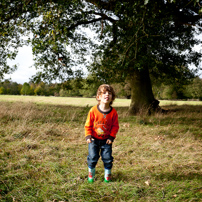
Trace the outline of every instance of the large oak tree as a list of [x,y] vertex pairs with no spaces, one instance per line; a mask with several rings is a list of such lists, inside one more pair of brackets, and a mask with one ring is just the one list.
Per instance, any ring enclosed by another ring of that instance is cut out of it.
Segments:
[[[156,1],[150,0],[135,0],[137,1],[127,0],[120,1],[112,0],[48,0],[14,0],[10,1],[6,0],[1,0],[0,5],[0,52],[1,56],[0,61],[0,76],[2,77],[12,69],[7,65],[7,58],[13,59],[16,56],[18,47],[27,44],[32,44],[35,65],[40,71],[37,76],[40,78],[53,80],[57,78],[64,79],[74,76],[81,75],[81,71],[77,68],[79,64],[86,65],[86,58],[89,54],[93,54],[93,62],[88,69],[107,82],[114,82],[129,81],[131,86],[131,98],[130,113],[136,113],[144,109],[148,110],[158,108],[158,102],[154,97],[152,90],[151,77],[160,80],[166,80],[172,82],[179,82],[190,78],[195,74],[188,67],[189,64],[199,65],[201,54],[192,50],[194,46],[201,42],[194,37],[201,31],[201,18],[200,11],[202,2],[197,0],[193,1],[183,0],[170,1],[160,0]],[[95,37],[89,36],[89,29],[93,31]]]

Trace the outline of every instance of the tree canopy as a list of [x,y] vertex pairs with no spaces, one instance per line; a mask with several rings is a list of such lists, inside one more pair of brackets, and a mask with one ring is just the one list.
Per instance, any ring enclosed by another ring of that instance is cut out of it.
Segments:
[[[10,70],[6,63],[8,58],[14,58],[17,53],[17,48],[25,44],[31,44],[35,61],[35,65],[40,71],[37,77],[50,80],[58,78],[61,79],[81,75],[82,71],[79,67],[87,66],[86,60],[87,56],[92,54],[92,64],[88,66],[88,69],[104,80],[102,82],[124,81],[127,79],[131,83],[132,95],[131,111],[137,111],[143,106],[148,107],[152,105],[156,101],[153,95],[151,82],[151,78],[157,80],[173,82],[182,82],[193,77],[194,72],[189,69],[188,65],[193,64],[199,67],[201,55],[192,48],[202,42],[194,37],[201,32],[201,11],[202,1],[196,0],[192,1],[186,0],[171,1],[159,0],[158,1],[148,0],[143,1],[139,0],[135,1],[127,0],[120,1],[110,0],[43,0],[45,1],[37,0],[32,1],[28,0],[15,0],[11,1],[3,0],[0,3],[0,32],[1,36],[0,45],[0,52],[2,56],[0,60],[1,67],[0,74],[1,77]],[[93,35],[89,37],[88,29],[92,31]]]

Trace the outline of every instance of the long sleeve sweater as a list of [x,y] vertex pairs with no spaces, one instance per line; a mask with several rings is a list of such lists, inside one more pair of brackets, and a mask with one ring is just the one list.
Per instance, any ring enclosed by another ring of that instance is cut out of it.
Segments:
[[97,106],[92,107],[89,112],[87,118],[85,125],[85,135],[86,139],[92,138],[101,139],[99,140],[111,139],[112,141],[116,138],[116,134],[117,134],[119,128],[118,117],[117,111],[112,107],[111,107],[110,111],[106,112],[102,112],[99,108],[99,105],[95,105]]

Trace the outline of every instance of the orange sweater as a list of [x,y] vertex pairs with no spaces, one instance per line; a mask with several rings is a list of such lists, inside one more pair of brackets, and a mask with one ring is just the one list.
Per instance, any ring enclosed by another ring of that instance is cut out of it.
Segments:
[[93,138],[99,139],[101,140],[110,139],[113,141],[116,137],[116,133],[118,132],[119,126],[118,119],[118,115],[116,111],[112,106],[111,109],[111,110],[107,112],[103,112],[100,110],[98,105],[97,105],[93,107],[89,111],[85,125],[85,135],[86,139]]

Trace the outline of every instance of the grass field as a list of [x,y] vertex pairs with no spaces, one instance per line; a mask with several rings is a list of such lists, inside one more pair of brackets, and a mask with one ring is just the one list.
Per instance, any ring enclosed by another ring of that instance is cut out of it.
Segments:
[[109,202],[134,201],[147,202],[166,201],[193,202],[202,201],[202,107],[199,102],[189,102],[177,104],[175,102],[160,104],[165,106],[170,111],[165,114],[157,114],[149,116],[127,116],[127,109],[130,101],[117,99],[114,104],[119,116],[120,129],[113,146],[114,165],[112,172],[113,181],[108,184],[103,182],[104,174],[102,161],[99,160],[96,170],[96,179],[93,185],[87,182],[87,145],[84,138],[84,126],[87,114],[91,106],[97,103],[94,99],[78,98],[68,98],[16,96],[0,96],[0,201],[5,202],[42,202],[87,201],[91,202],[98,201]]
[[[84,106],[92,106],[96,105],[97,102],[95,98],[84,98],[76,97],[78,98],[72,97],[55,97],[35,96],[28,96],[4,95],[0,95],[0,101],[13,102],[19,101],[20,102],[42,104],[62,105]],[[202,105],[202,101],[176,101],[164,100],[160,100],[160,106],[169,105]],[[131,100],[129,99],[116,99],[113,105],[113,106],[118,107],[128,107],[130,104]]]

